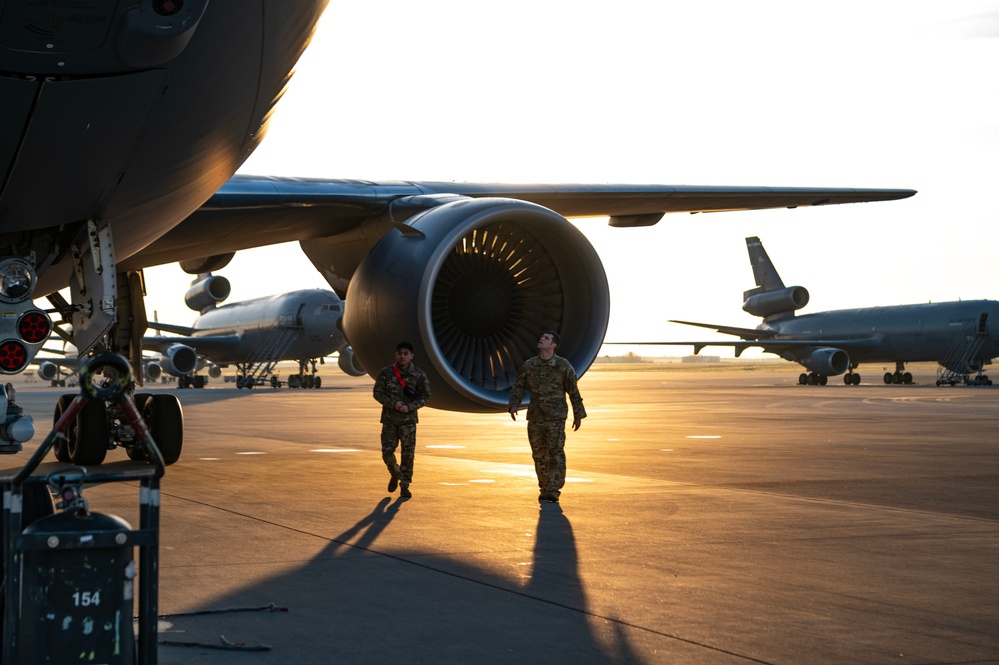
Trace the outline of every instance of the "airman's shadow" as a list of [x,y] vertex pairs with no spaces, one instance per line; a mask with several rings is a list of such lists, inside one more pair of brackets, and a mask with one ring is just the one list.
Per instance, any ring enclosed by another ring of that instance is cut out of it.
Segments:
[[[220,630],[230,639],[248,636],[272,646],[272,662],[316,663],[379,663],[393,660],[442,663],[518,663],[537,661],[553,664],[640,662],[622,633],[595,635],[592,625],[609,626],[606,619],[591,615],[580,574],[578,556],[572,526],[558,505],[544,505],[539,511],[529,578],[496,574],[508,562],[499,555],[471,552],[458,558],[426,547],[420,549],[377,549],[377,543],[406,501],[383,498],[368,515],[330,539],[330,544],[301,568],[248,585],[212,602],[215,607],[275,603],[288,606],[290,613],[276,616],[247,615],[230,619],[229,626],[214,625],[211,618],[177,624],[192,635],[203,631],[205,639],[217,639]],[[159,663],[228,663],[220,653],[173,647],[160,647]],[[446,531],[448,523],[428,526]],[[488,568],[474,564],[487,557]]]

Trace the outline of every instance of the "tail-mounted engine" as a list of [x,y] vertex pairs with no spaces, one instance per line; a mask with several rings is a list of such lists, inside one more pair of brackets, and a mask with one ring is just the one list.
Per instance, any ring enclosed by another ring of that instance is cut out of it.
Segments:
[[393,359],[397,343],[405,339],[415,344],[415,364],[428,373],[432,389],[431,406],[459,411],[482,412],[506,409],[509,390],[523,361],[536,354],[538,336],[550,329],[562,335],[557,354],[567,359],[582,374],[597,356],[606,331],[609,314],[609,291],[606,276],[596,252],[583,235],[562,216],[542,206],[506,198],[457,199],[424,211],[399,224],[373,247],[352,277],[345,303],[344,329],[359,363],[372,376]]
[[215,308],[217,304],[227,299],[231,292],[231,286],[226,277],[209,275],[203,279],[192,284],[185,295],[185,304],[191,309],[202,313]]
[[746,293],[743,310],[752,315],[765,318],[781,314],[791,314],[795,311],[806,306],[809,300],[809,293],[804,287],[794,286],[778,290],[756,293],[752,291]]

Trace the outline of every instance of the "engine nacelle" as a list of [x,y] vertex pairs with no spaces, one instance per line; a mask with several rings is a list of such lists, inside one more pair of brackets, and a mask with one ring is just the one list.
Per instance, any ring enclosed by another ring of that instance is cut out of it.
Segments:
[[849,369],[850,361],[848,353],[841,349],[831,348],[818,348],[810,354],[798,361],[810,371],[828,376],[835,376],[844,373]]
[[59,374],[59,367],[54,363],[46,361],[40,363],[37,372],[37,376],[40,380],[49,382],[58,378]]
[[228,298],[231,292],[231,285],[225,277],[212,275],[192,285],[185,294],[185,304],[191,309],[203,313]]
[[338,365],[341,371],[348,375],[357,377],[365,375],[365,370],[361,367],[357,361],[356,356],[350,346],[345,346],[339,350]]
[[151,381],[158,381],[161,377],[163,373],[163,369],[160,363],[155,361],[149,361],[144,363],[143,367],[143,371],[145,379]]
[[753,316],[766,317],[786,313],[791,313],[806,306],[809,300],[809,293],[804,287],[792,286],[780,290],[754,294],[746,298],[742,309]]
[[598,355],[606,331],[609,314],[609,287],[599,256],[583,235],[562,216],[537,204],[503,198],[457,199],[419,213],[381,239],[358,267],[351,280],[345,304],[344,329],[359,363],[373,377],[393,358],[397,342],[406,339],[415,345],[415,364],[428,373],[432,388],[431,407],[470,412],[506,411],[510,389],[522,362],[536,354],[537,340],[545,330],[555,330],[563,338],[557,354],[566,358],[581,375]]
[[163,371],[172,376],[177,377],[187,376],[194,372],[197,366],[198,358],[196,351],[191,347],[181,344],[173,344],[162,353],[160,364]]
[[210,378],[219,379],[222,375],[222,368],[215,364],[210,364],[208,368],[208,374]]

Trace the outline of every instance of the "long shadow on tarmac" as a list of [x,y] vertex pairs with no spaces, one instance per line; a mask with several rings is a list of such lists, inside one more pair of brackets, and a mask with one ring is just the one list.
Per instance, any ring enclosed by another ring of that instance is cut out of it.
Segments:
[[[174,627],[194,639],[214,642],[223,633],[231,639],[269,644],[273,649],[266,654],[228,653],[203,649],[160,646],[160,663],[358,663],[405,662],[411,665],[426,663],[637,663],[643,660],[630,648],[621,626],[590,614],[581,578],[572,526],[557,504],[540,508],[528,579],[495,574],[510,563],[510,553],[467,553],[462,560],[433,552],[376,550],[377,539],[404,510],[405,500],[385,498],[353,526],[329,540],[329,545],[300,569],[248,585],[210,603],[214,607],[258,606],[271,601],[289,608],[288,614],[217,616],[178,620]],[[594,625],[603,626],[604,641],[594,631]],[[482,561],[489,569],[474,565],[473,560]]]

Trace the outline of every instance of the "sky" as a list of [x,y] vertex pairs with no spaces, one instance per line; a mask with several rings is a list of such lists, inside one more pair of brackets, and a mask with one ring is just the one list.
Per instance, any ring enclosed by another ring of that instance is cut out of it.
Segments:
[[[912,188],[920,192],[906,201],[770,211],[666,216],[656,227],[614,230],[601,218],[573,220],[599,251],[612,290],[608,341],[724,339],[711,332],[667,323],[671,318],[752,327],[760,321],[741,311],[742,292],[754,286],[744,238],[759,235],[786,284],[806,286],[812,299],[800,313],[855,307],[997,297],[999,264],[999,87],[994,84],[999,55],[999,1],[847,0],[835,3],[766,0],[693,2],[666,0],[509,0],[500,4],[459,0],[332,0],[262,142],[241,173],[362,179],[537,183],[628,183]],[[329,287],[294,243],[242,252],[221,273],[233,283],[231,301],[273,294],[273,280],[259,280],[260,272],[282,275],[285,290]],[[196,316],[181,302],[191,278],[174,265],[147,269],[147,309],[162,321],[189,325]],[[690,348],[638,350],[683,355]]]

